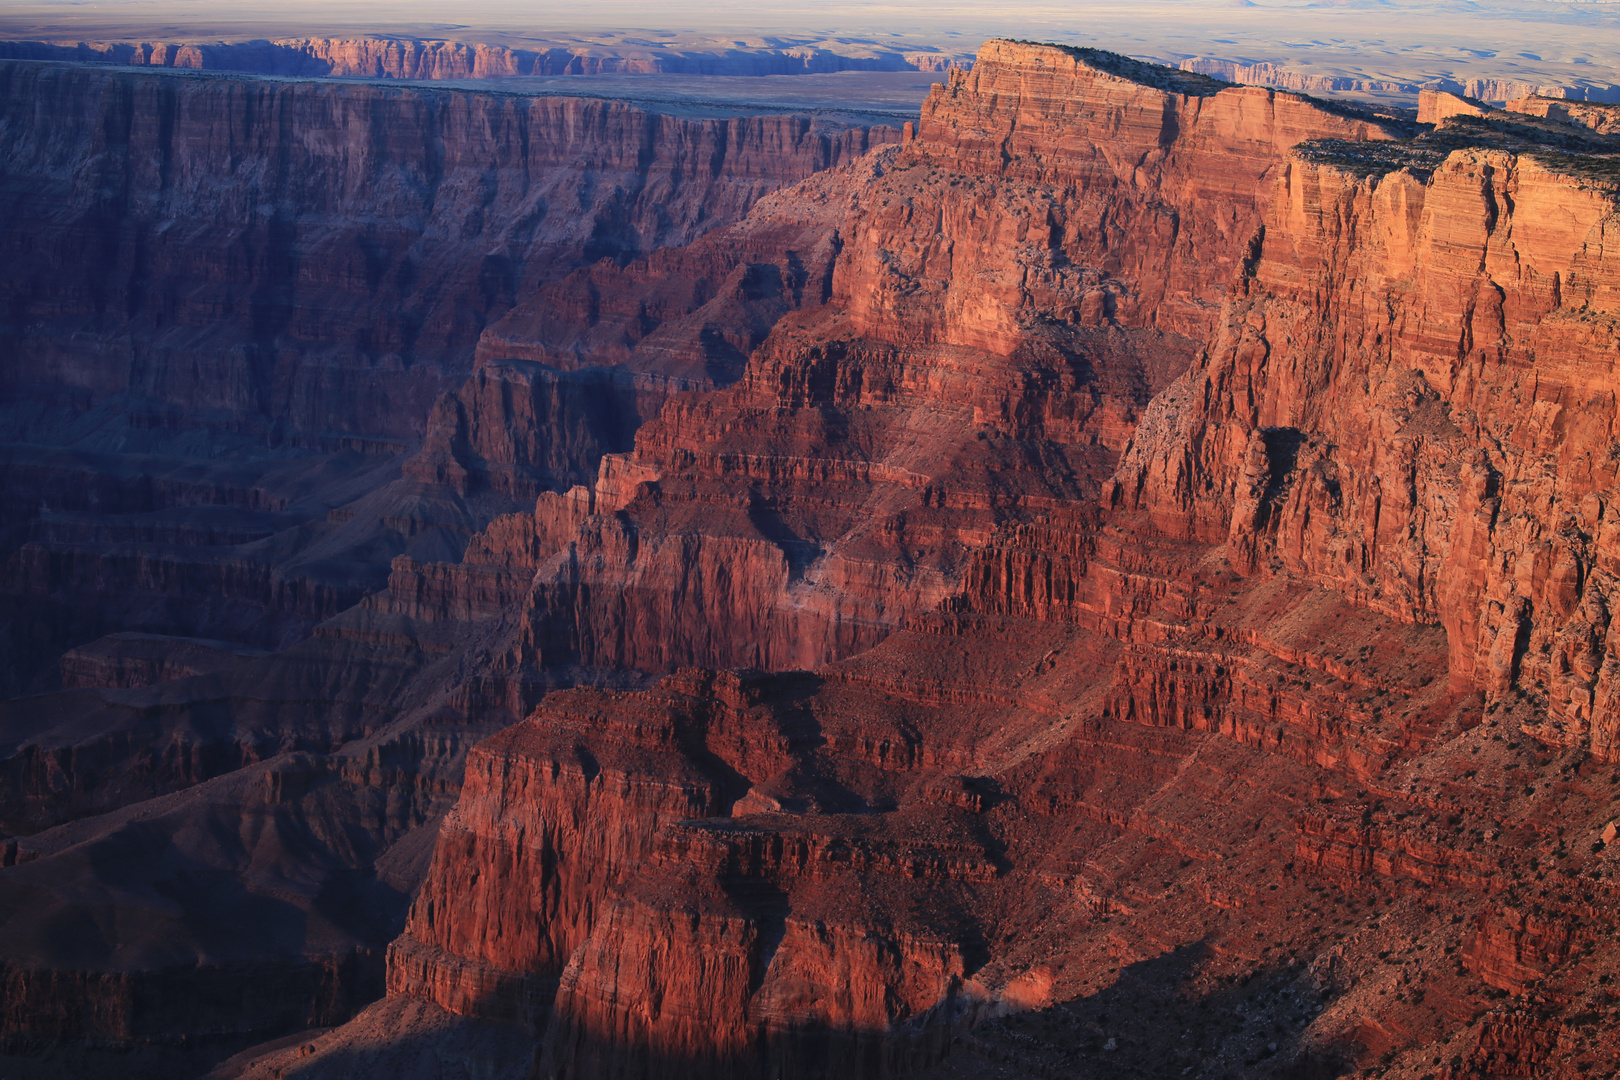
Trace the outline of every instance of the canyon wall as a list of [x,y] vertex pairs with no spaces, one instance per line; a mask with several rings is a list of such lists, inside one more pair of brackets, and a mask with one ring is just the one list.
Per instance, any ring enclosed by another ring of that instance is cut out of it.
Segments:
[[635,40],[591,42],[575,37],[527,47],[394,37],[296,38],[234,42],[0,42],[0,59],[47,60],[204,70],[229,70],[271,75],[425,79],[458,79],[546,75],[654,74],[751,76],[850,71],[943,71],[971,65],[971,57],[937,49],[898,51],[855,41],[812,43],[692,41],[686,44],[653,45]]
[[[1598,542],[1606,447],[1610,190],[1568,161],[1586,135],[1461,118],[1429,136],[1271,91],[1230,87],[1104,55],[996,42],[927,103],[914,141],[810,182],[796,197],[842,205],[827,305],[783,315],[730,390],[673,399],[591,486],[547,496],[473,546],[537,571],[524,616],[536,659],[621,667],[818,665],[813,678],[678,674],[647,693],[548,697],[523,725],[484,745],[390,967],[390,994],[534,1030],[542,1075],[897,1075],[1054,1075],[1135,1065],[1164,1076],[1210,1060],[1247,1075],[1334,1075],[1362,1062],[1420,1061],[1454,1043],[1453,1075],[1495,1076],[1548,1067],[1558,1045],[1597,1061],[1613,1051],[1579,1027],[1614,951],[1597,938],[1615,882],[1600,839],[1614,769],[1598,724],[1538,695],[1547,670],[1596,697],[1603,583]],[[1568,569],[1523,534],[1557,505],[1569,506]],[[1508,647],[1483,644],[1474,630],[1522,583]],[[340,1030],[292,1075],[318,1076],[344,1053]],[[1114,1013],[1168,1010],[1185,1043]],[[769,199],[715,248],[780,215]],[[1531,1000],[1541,1012],[1484,1009],[1502,990]]]
[[0,183],[8,258],[0,289],[7,334],[23,351],[8,369],[8,391],[92,404],[116,392],[138,397],[154,423],[183,424],[196,415],[284,440],[343,434],[398,441],[418,437],[432,402],[464,377],[479,331],[535,285],[602,258],[626,260],[734,220],[760,195],[853,156],[894,133],[791,116],[703,120],[653,114],[619,102],[108,72],[77,65],[0,64],[5,170]]

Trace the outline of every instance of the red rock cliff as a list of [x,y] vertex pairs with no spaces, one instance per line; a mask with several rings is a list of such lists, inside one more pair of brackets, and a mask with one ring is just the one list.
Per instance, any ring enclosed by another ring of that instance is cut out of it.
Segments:
[[1620,258],[1613,238],[1619,225],[1611,193],[1533,153],[1462,150],[1420,172],[1407,168],[1358,176],[1354,155],[1304,154],[1279,175],[1262,243],[1206,359],[1156,404],[1126,457],[1121,497],[1149,509],[1162,529],[1227,544],[1238,566],[1261,573],[1281,568],[1404,622],[1445,627],[1453,685],[1480,688],[1492,703],[1527,694],[1546,708],[1537,736],[1612,760],[1619,751],[1608,639],[1614,457],[1613,365],[1620,300]]
[[[821,665],[814,680],[729,689],[681,674],[646,696],[583,694],[545,704],[478,762],[486,786],[447,835],[390,973],[392,993],[541,1027],[541,1068],[560,1075],[882,1075],[923,1066],[952,1044],[991,1075],[1067,1075],[1090,1066],[1177,1074],[1202,1062],[1284,1076],[1428,1056],[1459,1038],[1456,1075],[1530,1075],[1564,1046],[1601,1060],[1614,1049],[1579,1028],[1613,950],[1577,935],[1616,888],[1596,837],[1608,811],[1603,742],[1558,755],[1579,715],[1525,681],[1549,669],[1595,698],[1602,684],[1601,541],[1610,354],[1609,192],[1536,144],[1552,131],[1476,126],[1391,144],[1396,127],[1271,91],[1224,87],[1067,50],[999,44],[929,101],[915,141],[800,189],[842,212],[827,305],[783,315],[731,390],[673,399],[589,488],[541,499],[532,524],[511,518],[480,552],[538,571],[525,616],[536,663]],[[1477,627],[1518,587],[1500,686]],[[1154,1001],[1185,1040],[1109,1016]],[[1501,990],[1539,996],[1542,1019],[1482,1009]],[[1533,557],[1548,507],[1570,518]]]

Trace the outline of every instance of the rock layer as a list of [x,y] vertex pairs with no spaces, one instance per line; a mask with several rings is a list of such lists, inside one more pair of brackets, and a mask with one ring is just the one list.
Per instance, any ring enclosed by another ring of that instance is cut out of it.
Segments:
[[655,46],[635,41],[586,42],[578,37],[536,47],[512,47],[500,44],[388,37],[294,38],[232,42],[0,42],[0,58],[98,63],[203,70],[229,70],[272,75],[389,78],[429,80],[568,75],[635,74],[682,74],[751,76],[850,71],[942,71],[971,64],[969,57],[935,49],[901,52],[846,40],[799,44],[696,40],[684,45]]

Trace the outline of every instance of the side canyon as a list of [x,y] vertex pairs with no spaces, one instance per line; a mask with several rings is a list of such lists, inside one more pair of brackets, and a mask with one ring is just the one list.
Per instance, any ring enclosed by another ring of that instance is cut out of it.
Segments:
[[1587,1077],[1619,1065],[1620,642],[1609,611],[1619,592],[1620,107],[1527,100],[1429,123],[1083,49],[992,40],[899,130],[846,117],[657,115],[622,103],[0,62],[5,339],[0,568],[1,679],[0,1051],[21,1075],[324,1077]]

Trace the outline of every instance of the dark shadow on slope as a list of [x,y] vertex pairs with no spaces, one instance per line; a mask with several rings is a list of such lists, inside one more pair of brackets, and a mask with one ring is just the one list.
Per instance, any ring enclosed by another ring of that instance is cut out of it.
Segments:
[[788,565],[790,583],[801,581],[807,568],[822,556],[823,552],[820,546],[797,535],[787,523],[771,500],[755,494],[750,496],[748,511],[749,522],[767,539],[781,549]]
[[1096,993],[1051,1007],[989,1021],[960,1038],[954,1050],[952,1075],[961,1075],[974,1060],[995,1063],[986,1076],[1132,1076],[1200,1080],[1331,1080],[1349,1070],[1353,1048],[1324,1049],[1309,1044],[1303,1033],[1326,1004],[1327,995],[1302,965],[1263,968],[1246,976],[1212,975],[1203,969],[1212,956],[1204,942],[1195,942],[1122,968],[1112,983]]

